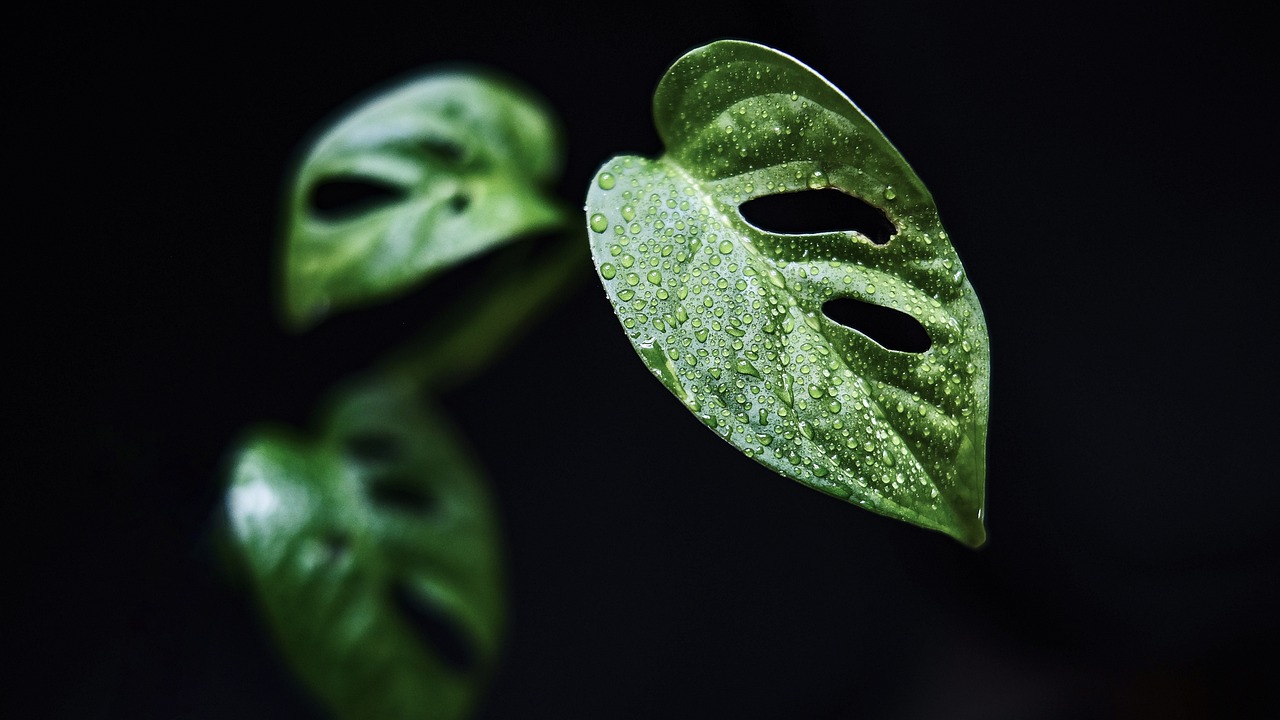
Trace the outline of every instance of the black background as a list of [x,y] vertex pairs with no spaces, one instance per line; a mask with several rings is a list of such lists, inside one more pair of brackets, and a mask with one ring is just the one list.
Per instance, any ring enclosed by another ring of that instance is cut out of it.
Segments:
[[1274,677],[1280,568],[1275,432],[1276,54],[1266,21],[1211,4],[1184,10],[1122,4],[820,3],[796,0],[780,4],[592,3],[575,7],[360,3],[282,13],[205,7],[56,13],[10,29],[39,39],[8,113],[32,124],[10,140],[34,158],[10,217],[37,213],[39,224],[9,237],[10,247],[37,248],[34,260],[15,264],[20,398],[11,445],[20,465],[5,487],[11,578],[5,604],[13,717],[319,718],[276,659],[247,602],[220,577],[208,539],[224,453],[245,424],[266,418],[304,426],[324,390],[409,335],[432,310],[419,296],[348,316],[301,337],[280,330],[273,309],[274,245],[283,183],[297,145],[325,118],[368,89],[436,62],[469,61],[500,68],[541,92],[560,113],[569,143],[561,196],[576,207],[599,163],[619,153],[659,154],[650,114],[652,91],[663,71],[686,50],[724,36],[760,41],[794,55],[839,85],[889,136],[929,186],[986,312],[993,351],[986,548],[973,552],[944,537],[861,511],[775,476],[715,439],[642,369],[591,274],[585,242],[577,292],[482,378],[446,398],[450,410],[491,472],[505,518],[514,613],[505,659],[482,718],[1165,718],[1262,717]]

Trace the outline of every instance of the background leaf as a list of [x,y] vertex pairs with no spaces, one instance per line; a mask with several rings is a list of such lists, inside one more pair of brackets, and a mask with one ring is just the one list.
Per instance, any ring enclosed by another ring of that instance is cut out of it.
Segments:
[[415,394],[412,383],[377,378],[346,389],[329,414],[321,438],[308,442],[281,430],[259,430],[245,442],[234,463],[226,505],[234,544],[241,552],[265,614],[284,656],[310,688],[341,718],[459,718],[468,715],[494,666],[504,621],[498,531],[491,500],[479,470],[460,449],[460,439]]
[[[693,50],[666,73],[655,94],[653,114],[668,153],[656,160],[623,156],[604,164],[589,190],[587,215],[596,267],[628,336],[647,366],[702,421],[748,456],[805,484],[883,514],[945,532],[970,545],[982,544],[989,357],[983,314],[925,186],[880,131],[842,93],[800,62],[768,47],[724,40]],[[868,228],[798,235],[768,232],[746,221],[739,206],[763,196],[834,189],[857,198],[882,215],[889,232],[878,245]],[[890,349],[829,316],[831,300],[876,305],[921,327],[929,339],[920,353]]]
[[286,316],[297,325],[311,324],[333,310],[391,295],[448,266],[519,237],[563,226],[568,215],[545,191],[558,172],[562,151],[557,127],[548,109],[531,93],[490,73],[454,71],[433,73],[403,84],[370,99],[317,138],[299,166],[289,198],[284,267],[284,299]]

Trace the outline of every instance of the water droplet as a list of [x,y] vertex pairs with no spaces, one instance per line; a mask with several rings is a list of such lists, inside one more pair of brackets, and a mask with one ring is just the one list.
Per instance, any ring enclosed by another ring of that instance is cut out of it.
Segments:
[[823,397],[824,393],[822,389],[815,385],[810,385],[808,389],[808,393],[811,397],[815,399],[819,399]]
[[866,286],[866,293],[870,294],[874,294],[876,291],[875,285],[868,283]]
[[728,240],[723,240],[719,245],[719,249],[721,253],[726,254],[732,252],[733,247],[733,243]]
[[842,408],[841,404],[837,401],[833,401],[829,404],[828,409],[832,414],[838,414]]
[[598,186],[605,191],[613,189],[615,186],[615,177],[610,173],[606,172],[600,174],[598,177]]
[[640,278],[636,273],[632,272],[626,274],[625,279],[628,285],[635,286],[639,284]]
[[633,220],[635,216],[635,211],[634,207],[630,205],[627,205],[622,208],[621,212],[624,219],[629,222]]
[[603,233],[608,227],[608,220],[603,214],[595,213],[590,217],[590,226],[593,231],[597,233]]
[[630,301],[635,296],[635,292],[629,289],[623,289],[618,292],[618,298],[624,302]]
[[650,339],[637,345],[639,352],[649,366],[667,386],[677,393],[687,405],[694,402],[694,398],[679,380],[678,374],[660,345],[656,340]]
[[884,197],[888,200],[894,200],[896,197],[896,192],[892,186],[886,186],[883,193]]
[[652,284],[657,285],[661,285],[662,278],[660,272],[656,270],[651,270],[647,275],[647,280]]
[[740,373],[756,377],[759,377],[759,371],[746,360],[738,360],[735,366],[735,370]]
[[[774,393],[787,407],[792,406],[793,401],[790,376],[784,373],[781,377],[781,382],[774,385]],[[781,416],[785,416],[784,408],[779,408],[778,413]]]
[[616,267],[609,263],[604,263],[600,265],[600,272],[603,278],[607,280],[613,279],[616,275]]

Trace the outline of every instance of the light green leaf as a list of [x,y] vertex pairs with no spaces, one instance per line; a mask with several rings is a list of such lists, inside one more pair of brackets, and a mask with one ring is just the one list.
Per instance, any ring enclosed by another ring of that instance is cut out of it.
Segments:
[[[586,213],[594,258],[609,299],[644,363],[701,421],[757,462],[812,487],[882,514],[941,531],[975,547],[984,541],[983,513],[989,365],[987,335],[981,307],[941,224],[930,193],[888,140],[839,90],[797,60],[765,46],[724,40],[689,52],[667,72],[656,91],[653,113],[667,152],[661,158],[620,157],[607,162],[590,185]],[[855,231],[783,236],[764,231],[746,222],[738,206],[762,195],[835,188],[880,209],[897,231],[879,246]],[[825,302],[846,297],[904,312],[921,324],[932,342],[925,353],[893,351],[824,315]]]
[[511,240],[563,226],[569,216],[546,192],[559,170],[562,152],[558,131],[549,110],[529,92],[490,74],[455,71],[430,74],[373,97],[316,139],[298,168],[288,202],[284,266],[284,299],[286,316],[300,327],[317,321],[331,311],[395,294],[445,268]]
[[498,651],[504,613],[497,523],[484,480],[444,421],[422,405],[413,384],[383,378],[348,389],[335,406],[319,440],[298,439],[279,429],[254,432],[234,460],[226,504],[233,547],[242,555],[266,618],[284,655],[304,683],[340,718],[426,718],[452,720],[468,716],[493,668]]

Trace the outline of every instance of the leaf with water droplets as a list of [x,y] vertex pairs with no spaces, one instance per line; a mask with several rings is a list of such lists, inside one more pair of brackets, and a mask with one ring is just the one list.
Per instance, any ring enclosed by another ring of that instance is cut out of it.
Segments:
[[516,238],[564,227],[569,215],[546,191],[558,172],[562,153],[556,123],[544,105],[527,91],[490,73],[453,71],[428,74],[373,96],[318,137],[301,162],[288,198],[284,267],[284,307],[289,320],[300,327],[316,322],[333,310],[382,298],[404,290],[436,272]]
[[421,403],[415,384],[388,376],[349,388],[334,406],[320,439],[305,440],[279,429],[258,430],[243,443],[232,464],[226,507],[232,546],[246,569],[274,638],[297,675],[340,718],[429,718],[455,720],[468,716],[495,665],[504,616],[498,533],[492,502],[483,478],[443,419]]
[[[609,299],[644,363],[706,425],[755,460],[806,485],[888,516],[944,532],[972,546],[982,544],[989,364],[987,333],[979,302],[943,229],[931,194],[884,135],[844,94],[802,63],[776,50],[743,41],[721,41],[690,51],[667,72],[656,91],[653,113],[667,152],[658,159],[626,156],[607,161],[589,189],[586,211],[593,255]],[[816,191],[857,204],[870,219],[851,229],[822,232],[768,231],[744,218],[745,204],[757,199]],[[881,322],[915,331],[924,340],[889,341],[880,333]]]

